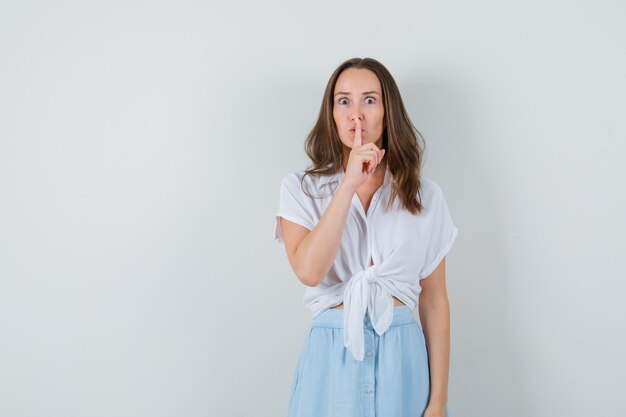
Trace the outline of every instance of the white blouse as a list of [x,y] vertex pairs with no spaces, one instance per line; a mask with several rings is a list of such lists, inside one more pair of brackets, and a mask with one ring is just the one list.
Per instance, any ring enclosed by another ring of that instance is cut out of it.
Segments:
[[[316,287],[306,287],[303,300],[313,317],[334,306],[344,303],[344,344],[352,353],[356,360],[362,361],[364,352],[363,318],[367,311],[377,335],[382,335],[392,322],[394,305],[392,295],[414,310],[417,306],[421,288],[419,281],[432,273],[451,248],[459,231],[452,220],[442,191],[438,184],[422,175],[420,192],[425,210],[416,216],[401,207],[399,195],[389,210],[385,211],[390,196],[392,175],[387,166],[383,185],[374,193],[366,214],[357,193],[353,196],[339,250],[331,269]],[[279,216],[312,230],[324,212],[345,173],[342,169],[339,173],[329,176],[307,175],[303,183],[306,190],[316,198],[312,198],[305,193],[299,183],[305,171],[292,172],[286,175],[281,182],[279,208],[274,221],[274,240],[284,247]]]

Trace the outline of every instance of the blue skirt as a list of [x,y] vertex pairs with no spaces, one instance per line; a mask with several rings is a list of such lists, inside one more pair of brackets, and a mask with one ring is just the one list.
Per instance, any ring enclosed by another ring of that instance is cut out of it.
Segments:
[[[343,345],[343,309],[328,309],[314,318],[299,357],[293,378],[287,417],[422,417],[429,400],[429,367],[425,340],[421,327],[415,319],[409,306],[395,306],[392,324],[382,336],[378,335],[371,324],[367,312],[364,318],[364,360],[359,363]],[[449,417],[447,404],[445,416]]]

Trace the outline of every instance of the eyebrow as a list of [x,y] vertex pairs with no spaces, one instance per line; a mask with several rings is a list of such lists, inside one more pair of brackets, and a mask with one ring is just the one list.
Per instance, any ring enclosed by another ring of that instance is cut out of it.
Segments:
[[[381,94],[376,91],[367,91],[362,93],[363,95],[370,94],[376,94],[380,95]],[[335,96],[342,94],[346,95],[350,95],[350,93],[348,92],[339,92],[335,93]]]

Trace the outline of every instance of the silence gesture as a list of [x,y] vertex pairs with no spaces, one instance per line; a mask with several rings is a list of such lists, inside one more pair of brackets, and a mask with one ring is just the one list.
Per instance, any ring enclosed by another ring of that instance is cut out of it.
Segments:
[[344,180],[356,188],[366,181],[380,163],[384,155],[385,151],[380,149],[372,142],[362,144],[361,120],[359,116],[355,116],[353,119],[355,123],[354,130],[354,141],[350,152],[346,170],[346,175]]

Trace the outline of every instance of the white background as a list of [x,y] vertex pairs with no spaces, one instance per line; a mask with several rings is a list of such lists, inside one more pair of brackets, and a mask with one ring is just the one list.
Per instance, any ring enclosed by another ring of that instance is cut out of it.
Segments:
[[0,416],[164,416],[285,417],[292,374],[311,319],[301,300],[304,289],[290,269],[284,251],[271,239],[281,177],[309,165],[302,145],[317,116],[327,79],[338,64],[351,57],[374,57],[386,65],[396,79],[410,116],[427,141],[425,173],[440,184],[460,233],[446,264],[451,311],[451,361],[448,406],[452,416],[623,416],[623,391],[626,386],[624,293],[626,289],[623,259],[626,254],[625,131],[625,6],[620,1],[406,1],[229,2],[101,1],[0,1]]

